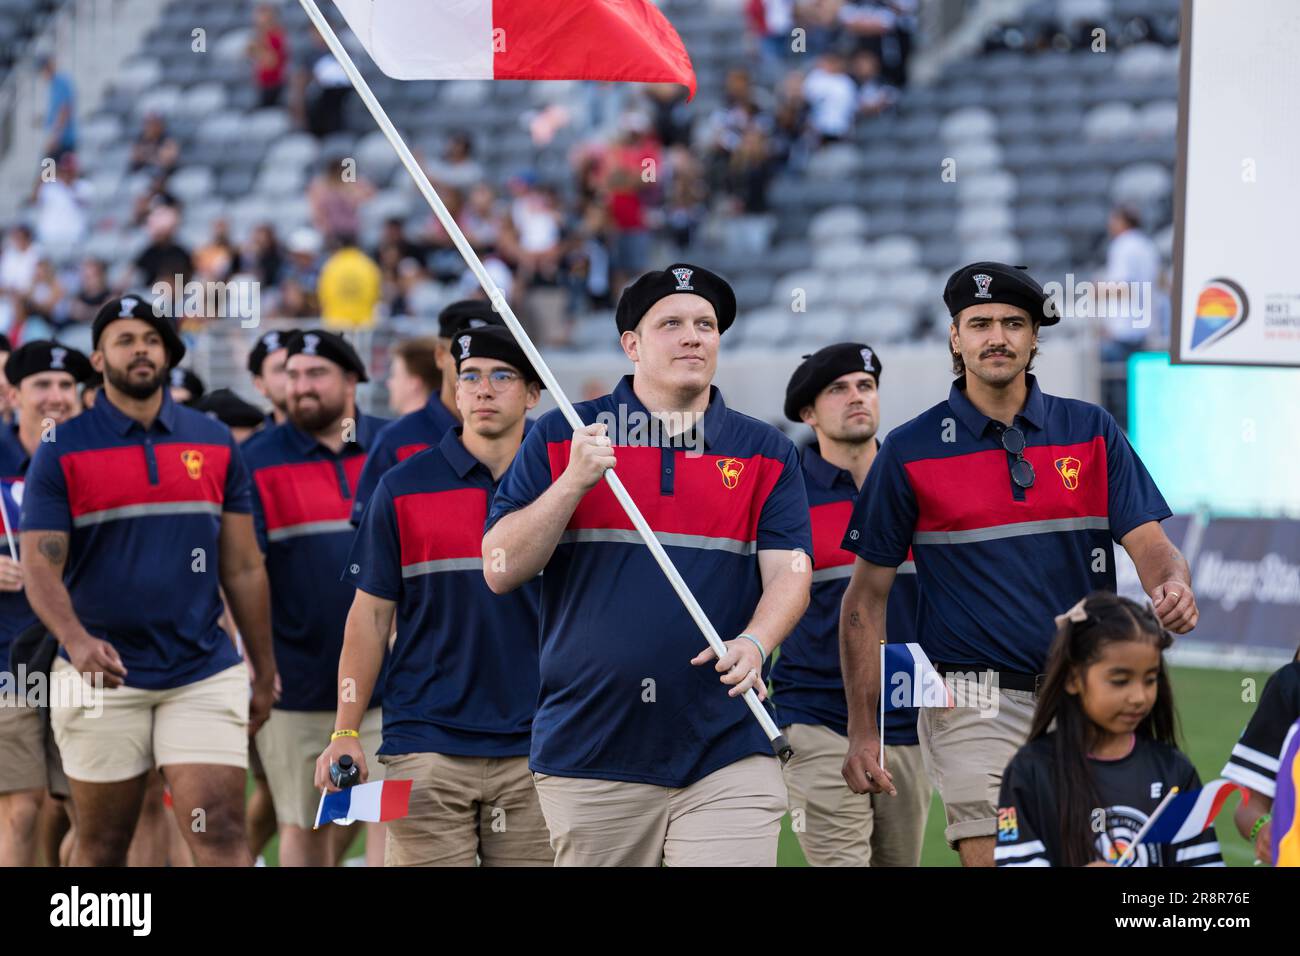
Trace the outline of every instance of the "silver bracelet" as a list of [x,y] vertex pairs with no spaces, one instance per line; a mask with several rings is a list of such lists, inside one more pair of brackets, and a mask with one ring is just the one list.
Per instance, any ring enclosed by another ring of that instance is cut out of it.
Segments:
[[768,655],[760,641],[755,637],[748,633],[743,633],[738,635],[737,639],[744,638],[750,641],[759,649],[761,657],[760,667],[766,660]]

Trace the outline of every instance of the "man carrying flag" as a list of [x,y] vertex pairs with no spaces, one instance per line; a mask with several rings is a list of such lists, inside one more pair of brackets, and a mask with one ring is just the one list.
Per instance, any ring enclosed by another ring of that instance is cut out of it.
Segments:
[[[386,679],[383,737],[379,759],[386,769],[385,787],[404,779],[411,786],[410,813],[390,822],[386,865],[473,865],[477,856],[485,866],[553,865],[554,857],[527,763],[532,720],[537,698],[540,581],[535,578],[510,595],[492,595],[484,581],[481,555],[483,526],[494,489],[520,447],[526,411],[536,406],[541,391],[537,375],[508,330],[496,326],[463,330],[455,339],[457,401],[465,424],[446,430],[437,446],[409,458],[382,476],[358,532],[342,578],[356,587],[339,666],[340,681],[351,678],[364,695],[377,677],[396,613],[397,626]],[[340,694],[332,739],[316,764],[316,785],[329,785],[329,765],[350,754],[365,778],[372,767],[354,735],[364,709]],[[338,812],[355,817],[355,794],[328,795],[322,805],[323,819]],[[345,799],[349,805],[337,810],[330,805]]]
[[[256,741],[279,822],[281,866],[322,866],[334,863],[333,831],[312,831],[319,794],[313,784],[315,759],[333,727],[333,709],[339,695],[350,691],[335,684],[344,623],[354,588],[336,578],[352,544],[352,495],[370,444],[384,420],[357,413],[356,386],[368,380],[363,362],[346,340],[336,333],[318,330],[293,333],[286,344],[288,420],[242,449],[252,477],[258,539],[265,553],[271,594],[273,644],[283,692]],[[380,694],[367,691],[358,701],[370,711],[357,726],[371,755],[379,745]],[[378,865],[383,834],[375,832],[372,860]]]
[[[721,336],[735,319],[735,294],[723,279],[694,265],[676,264],[641,276],[622,293],[616,315],[621,344],[635,368],[610,395],[575,406],[584,427],[574,431],[558,411],[543,416],[531,431],[495,496],[482,547],[485,578],[494,592],[506,593],[542,575],[541,687],[529,759],[559,865],[774,865],[787,791],[767,739],[736,697],[751,688],[765,696],[764,665],[808,607],[811,541],[807,501],[795,448],[778,430],[728,408],[712,384]],[[722,659],[700,648],[703,637],[601,477],[617,464],[617,472],[719,634],[729,636]]]
[[[784,413],[789,420],[810,425],[817,440],[802,450],[802,468],[810,504],[815,564],[809,609],[784,644],[771,676],[778,719],[795,753],[784,769],[794,828],[809,864],[848,866],[918,866],[932,792],[919,749],[915,708],[886,709],[884,737],[897,794],[853,794],[840,772],[848,751],[848,710],[840,665],[839,622],[841,600],[853,568],[854,555],[840,547],[856,496],[877,454],[881,361],[865,343],[839,343],[805,357],[787,385]],[[888,633],[890,642],[906,643],[915,639],[916,592],[914,566],[910,560],[899,567],[899,577],[889,596]]]
[[461,300],[448,305],[438,316],[439,332],[435,338],[435,360],[442,377],[441,392],[430,395],[424,407],[409,413],[385,425],[376,436],[358,482],[351,519],[354,526],[359,524],[365,508],[381,476],[398,463],[439,442],[445,432],[462,420],[457,405],[456,383],[457,379],[456,361],[452,349],[452,338],[461,331],[488,326],[504,327],[504,322],[484,300]]
[[[29,341],[10,354],[2,372],[10,385],[0,384],[17,416],[13,425],[0,425],[0,517],[4,524],[4,537],[0,541],[0,671],[10,671],[12,640],[39,622],[27,599],[17,552],[20,509],[25,476],[33,455],[43,442],[57,438],[57,427],[81,411],[76,385],[91,375],[92,367],[84,354],[51,341]],[[68,795],[57,753],[49,738],[42,710],[21,700],[28,688],[13,674],[15,698],[0,697],[0,834],[0,866],[35,866],[37,817],[46,788],[64,798]]]

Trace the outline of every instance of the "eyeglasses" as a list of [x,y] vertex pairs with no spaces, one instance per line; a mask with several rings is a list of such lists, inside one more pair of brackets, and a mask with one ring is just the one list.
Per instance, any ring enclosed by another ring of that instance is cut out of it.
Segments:
[[1014,426],[1007,426],[1001,432],[1001,442],[1003,447],[1007,452],[1016,456],[1016,460],[1011,465],[1011,479],[1019,488],[1027,489],[1033,486],[1035,479],[1035,474],[1032,464],[1024,457],[1023,453],[1026,446],[1026,440],[1022,431]]
[[[489,373],[487,377],[493,392],[503,392],[522,377],[516,372],[499,368]],[[483,377],[479,371],[462,371],[458,376],[458,381],[470,389],[476,389]]]

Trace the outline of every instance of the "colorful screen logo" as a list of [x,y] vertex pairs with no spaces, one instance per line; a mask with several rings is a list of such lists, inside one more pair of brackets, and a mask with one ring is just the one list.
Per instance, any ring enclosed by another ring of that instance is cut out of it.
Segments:
[[1242,287],[1235,282],[1225,278],[1216,278],[1207,283],[1198,297],[1192,335],[1191,349],[1195,350],[1213,344],[1244,324],[1249,314],[1249,301]]

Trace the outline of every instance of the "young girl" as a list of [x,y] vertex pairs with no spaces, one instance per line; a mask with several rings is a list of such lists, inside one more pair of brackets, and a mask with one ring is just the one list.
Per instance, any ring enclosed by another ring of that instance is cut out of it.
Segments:
[[[1172,642],[1150,609],[1109,592],[1093,592],[1056,620],[1058,628],[1027,744],[1013,757],[1004,774],[999,804],[995,861],[998,866],[1100,866],[1117,864],[1153,811],[1175,786],[1182,792],[1201,786],[1194,766],[1175,746],[1175,711],[1162,653]],[[1178,845],[1137,845],[1124,864],[1135,866],[1223,866],[1213,827]]]

